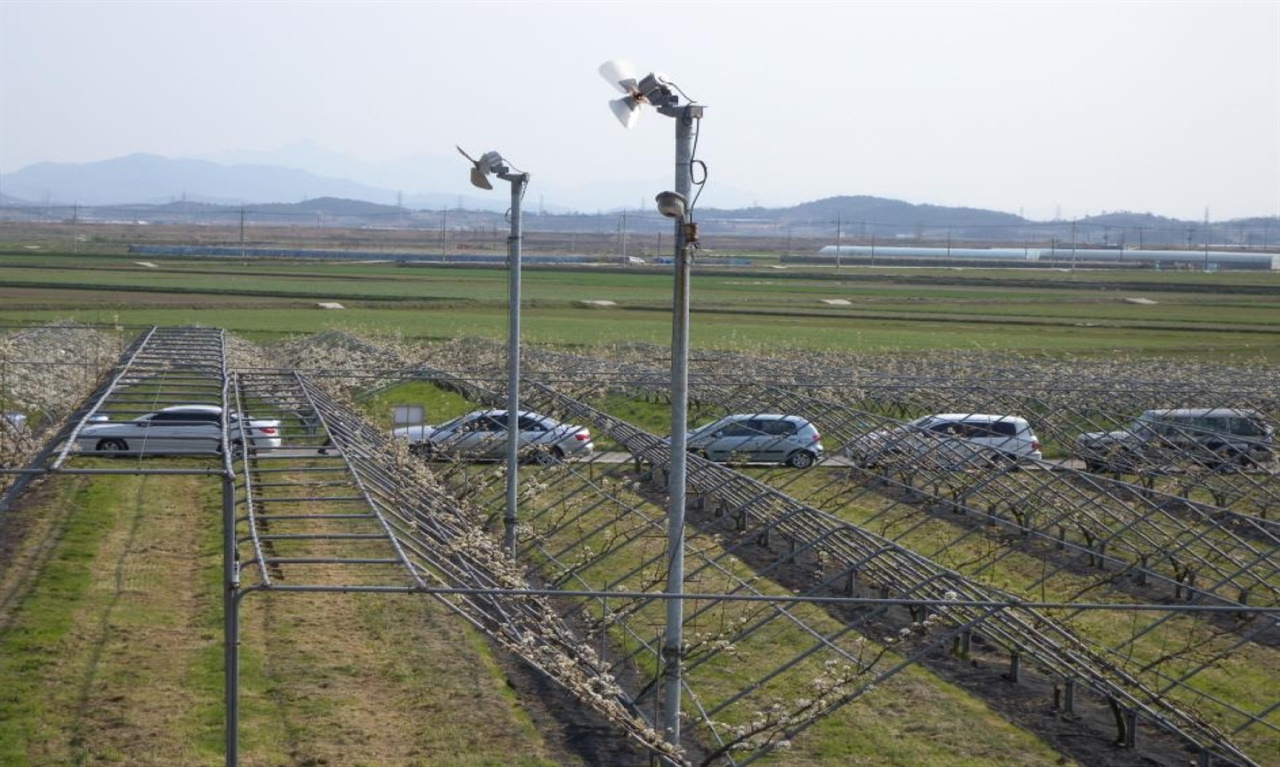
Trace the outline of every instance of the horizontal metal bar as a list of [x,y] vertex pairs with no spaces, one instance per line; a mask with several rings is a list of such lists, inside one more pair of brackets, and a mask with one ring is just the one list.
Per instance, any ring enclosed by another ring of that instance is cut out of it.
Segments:
[[73,475],[173,475],[222,476],[223,472],[220,468],[216,469],[80,469],[54,468],[38,468],[6,469],[0,468],[0,474],[31,475],[56,474]]
[[402,565],[402,561],[395,559],[362,559],[356,558],[352,559],[330,558],[267,558],[262,561],[269,565],[296,564],[336,564],[340,565],[359,564]]
[[278,503],[326,502],[346,502],[351,501],[364,503],[366,499],[362,496],[309,496],[287,497],[282,496],[280,497],[256,497],[252,499],[255,504]]
[[312,514],[284,515],[254,514],[254,520],[261,522],[290,521],[319,520],[339,520],[343,519],[364,520],[378,518],[373,514],[356,514],[345,513],[341,514]]
[[260,534],[257,540],[352,540],[387,540],[389,536],[379,533],[375,534],[359,533],[309,533],[307,534]]
[[[832,597],[747,594],[724,594],[693,592],[679,593],[541,589],[443,587],[414,587],[407,590],[418,593],[456,595],[575,597],[630,600],[634,599],[699,601],[706,600],[779,603],[837,604],[867,606],[913,606],[1009,609],[1045,609],[1068,608],[1087,610],[1218,613],[1245,612],[1257,615],[1280,615],[1280,607],[1257,608],[1208,605],[1113,604],[1097,603],[917,599],[903,598]],[[325,588],[320,586],[293,585],[280,590],[315,590]],[[342,590],[361,590],[365,587],[349,587]],[[299,561],[274,559],[270,562]]]

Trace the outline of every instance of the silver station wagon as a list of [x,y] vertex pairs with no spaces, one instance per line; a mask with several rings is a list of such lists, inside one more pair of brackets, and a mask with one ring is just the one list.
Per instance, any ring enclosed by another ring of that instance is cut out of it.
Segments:
[[[410,442],[410,451],[429,460],[458,458],[472,460],[500,460],[505,458],[507,447],[508,411],[503,408],[470,412],[437,426],[428,425],[401,427],[393,430],[392,437]],[[567,458],[589,456],[594,448],[590,431],[585,427],[561,423],[545,415],[529,411],[521,411],[518,418],[519,450],[522,459],[541,464],[551,464]]]
[[[172,406],[125,421],[98,421],[83,428],[76,439],[80,451],[110,454],[178,455],[218,453],[221,444],[223,410],[220,406],[191,404]],[[279,448],[281,444],[280,421],[273,419],[249,419],[247,426],[241,423],[233,412],[228,423],[228,438],[235,453],[247,446],[251,452]]]
[[923,417],[893,428],[873,432],[854,439],[846,450],[846,455],[860,466],[872,467],[894,460],[909,460],[938,467],[968,467],[983,459],[989,464],[1002,463],[1015,466],[1020,462],[1041,460],[1041,442],[1026,419],[1015,415],[968,413],[942,413]]

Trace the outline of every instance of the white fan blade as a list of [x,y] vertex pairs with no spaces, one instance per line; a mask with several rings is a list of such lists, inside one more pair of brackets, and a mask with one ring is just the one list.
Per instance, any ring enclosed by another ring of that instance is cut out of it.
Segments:
[[635,92],[637,81],[634,65],[626,60],[609,60],[600,66],[598,70],[603,77],[621,92],[631,94]]
[[476,160],[468,155],[460,146],[455,145],[458,151],[469,161],[474,165],[476,164]]
[[635,124],[638,119],[640,110],[638,102],[631,96],[621,98],[609,101],[611,110],[625,128],[630,128]]

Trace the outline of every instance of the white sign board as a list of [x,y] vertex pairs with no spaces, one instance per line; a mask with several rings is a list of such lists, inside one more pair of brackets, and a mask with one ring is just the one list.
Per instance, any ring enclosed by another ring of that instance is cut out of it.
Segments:
[[392,419],[394,427],[411,426],[423,425],[425,415],[423,407],[419,405],[395,405],[392,409]]

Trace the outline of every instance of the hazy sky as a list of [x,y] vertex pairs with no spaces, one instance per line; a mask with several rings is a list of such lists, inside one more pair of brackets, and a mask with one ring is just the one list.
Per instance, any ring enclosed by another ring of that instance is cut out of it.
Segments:
[[[270,150],[305,141],[366,160],[391,160],[425,152],[446,157],[459,142],[477,153],[495,148],[539,183],[568,188],[611,178],[672,178],[674,122],[649,110],[628,132],[606,107],[615,94],[596,70],[608,58],[630,59],[643,72],[660,70],[705,109],[696,156],[708,166],[704,208],[734,189],[763,205],[787,205],[838,195],[873,195],[924,203],[992,208],[1040,220],[1126,210],[1199,220],[1280,214],[1280,0],[995,2],[747,2],[552,2],[548,0],[447,2],[0,0],[0,173],[43,161],[88,162],[140,152],[195,158],[233,150]],[[463,166],[455,178],[425,179],[419,191],[470,192]],[[640,202],[601,199],[600,209]]]

